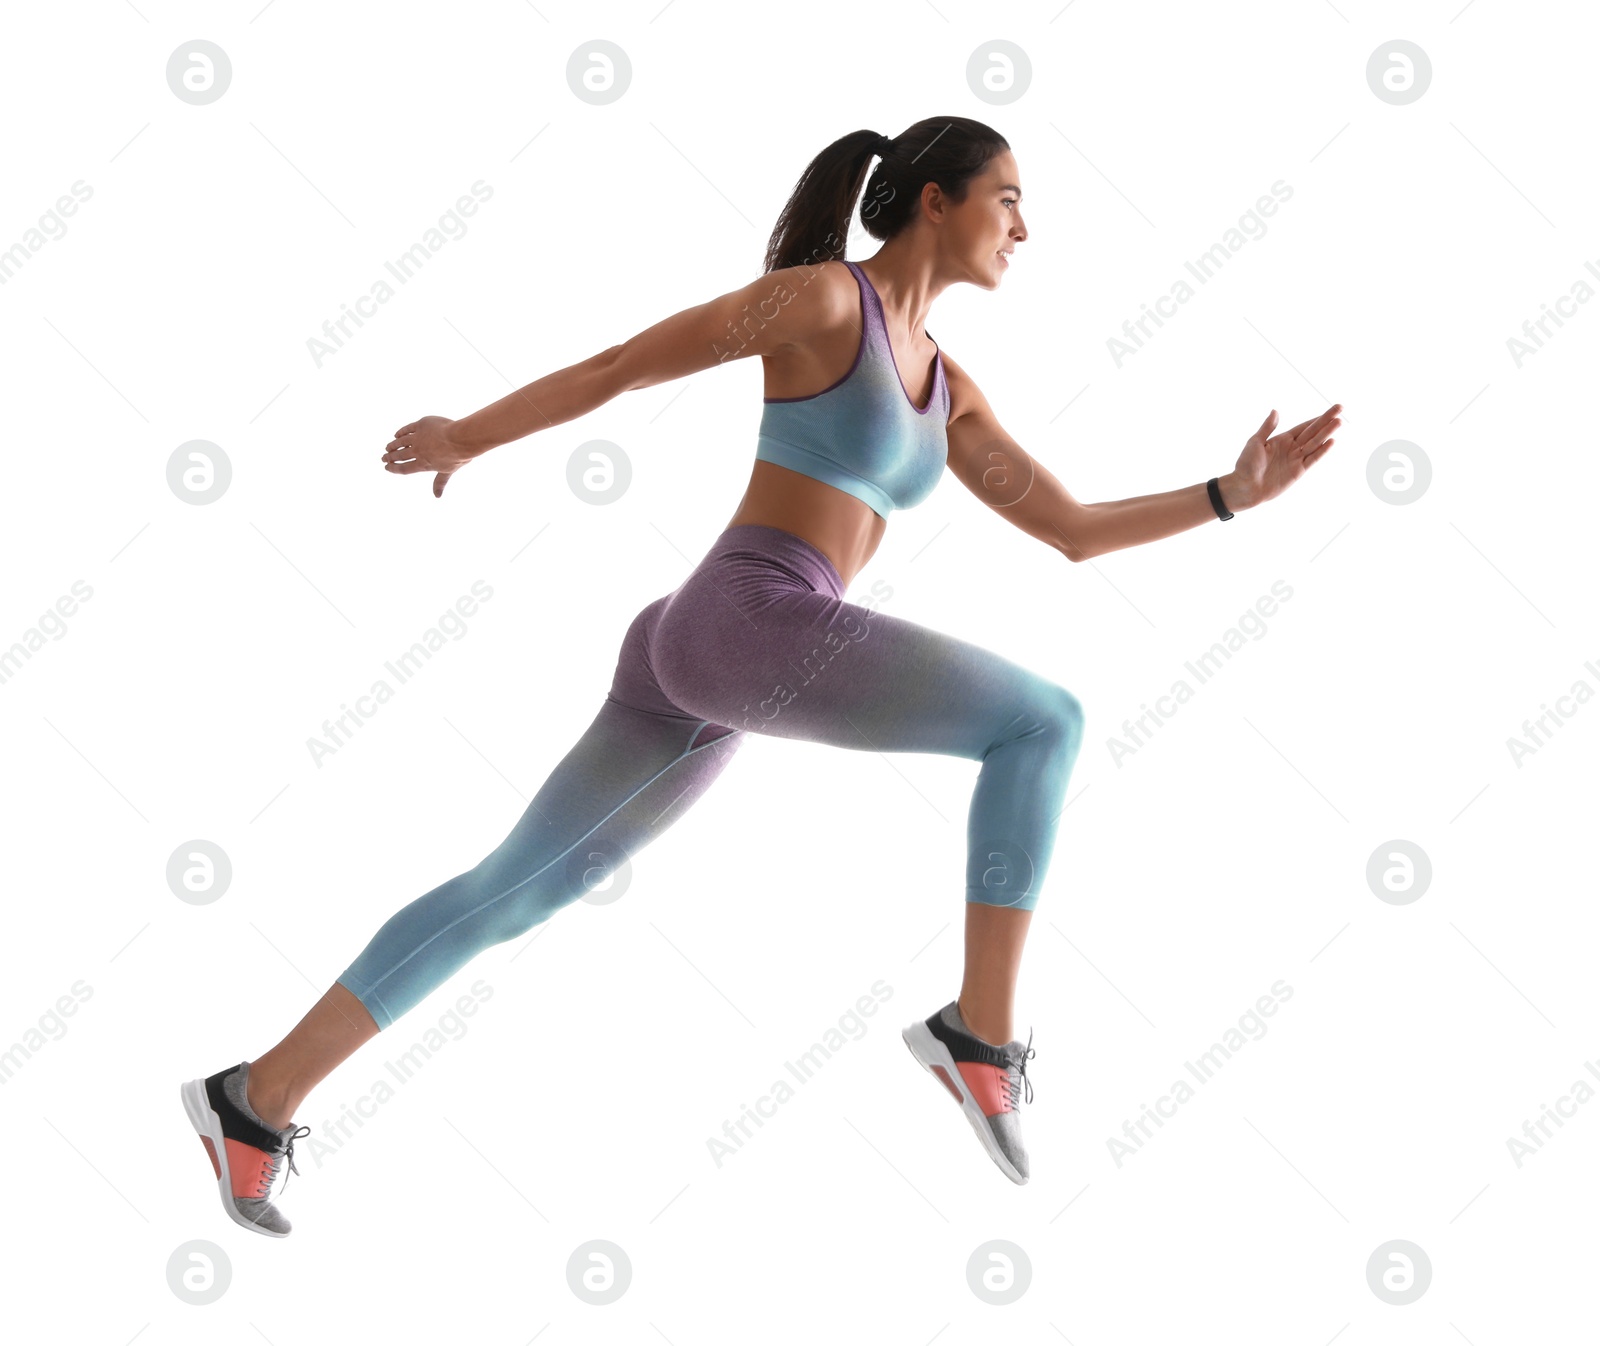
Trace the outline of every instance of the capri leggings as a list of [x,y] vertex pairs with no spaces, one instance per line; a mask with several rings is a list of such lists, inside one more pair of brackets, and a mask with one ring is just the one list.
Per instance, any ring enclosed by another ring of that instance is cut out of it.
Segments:
[[843,599],[844,582],[824,553],[796,535],[763,524],[729,526],[679,588],[645,606],[631,622],[622,643],[612,685],[595,718],[549,776],[507,838],[474,868],[448,880],[395,913],[338,979],[385,1029],[485,948],[520,936],[599,884],[685,813],[721,773],[749,732],[871,752],[942,754],[980,762],[967,821],[966,901],[1032,911],[1050,862],[1067,782],[1084,733],[1081,705],[1067,689],[976,645]]

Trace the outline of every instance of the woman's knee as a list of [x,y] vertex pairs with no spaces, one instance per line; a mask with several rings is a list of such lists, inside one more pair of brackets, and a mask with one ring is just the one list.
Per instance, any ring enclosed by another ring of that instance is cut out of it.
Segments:
[[1081,701],[1074,693],[1059,684],[1046,683],[1044,689],[1044,714],[1054,733],[1061,741],[1063,750],[1069,762],[1075,760],[1084,738],[1085,714]]
[[526,862],[515,867],[493,853],[459,878],[469,899],[468,918],[478,925],[479,942],[485,947],[518,938],[545,921],[583,892],[581,873],[576,887],[569,881],[568,868],[560,861],[531,870]]
[[1026,712],[1008,716],[998,738],[990,750],[1006,742],[1028,741],[1044,743],[1070,768],[1083,741],[1085,717],[1082,705],[1077,696],[1065,687],[1042,678],[1033,678],[1028,685],[1025,700]]

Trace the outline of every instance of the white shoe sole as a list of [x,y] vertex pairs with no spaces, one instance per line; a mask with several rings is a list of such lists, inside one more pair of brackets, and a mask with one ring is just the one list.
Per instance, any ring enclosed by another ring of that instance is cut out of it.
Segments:
[[902,1037],[914,1058],[950,1092],[957,1094],[964,1114],[993,1161],[1010,1180],[1019,1185],[1027,1184],[1028,1178],[1020,1173],[1000,1148],[994,1137],[982,1108],[963,1078],[953,1057],[944,1043],[934,1036],[924,1021],[917,1021],[902,1030]]
[[185,1111],[196,1131],[207,1144],[215,1169],[219,1171],[218,1188],[225,1211],[234,1222],[259,1234],[278,1238],[287,1237],[289,1231],[279,1233],[247,1219],[235,1206],[231,1191],[231,1177],[226,1146],[220,1118],[210,1104],[203,1079],[196,1079],[181,1085],[181,1095]]

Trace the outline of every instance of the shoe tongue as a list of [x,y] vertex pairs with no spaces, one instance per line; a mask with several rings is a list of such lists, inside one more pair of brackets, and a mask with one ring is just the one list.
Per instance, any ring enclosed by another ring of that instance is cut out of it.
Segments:
[[1014,1071],[1019,1068],[1022,1058],[1022,1049],[1016,1041],[1003,1044],[989,1044],[991,1050],[999,1054],[1007,1069]]

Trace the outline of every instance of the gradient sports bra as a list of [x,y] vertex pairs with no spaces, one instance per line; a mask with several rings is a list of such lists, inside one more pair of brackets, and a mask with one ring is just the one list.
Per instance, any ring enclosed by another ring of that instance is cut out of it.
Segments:
[[816,394],[799,398],[764,398],[756,458],[805,474],[858,497],[885,519],[893,509],[908,509],[924,501],[937,485],[946,465],[950,397],[938,344],[932,390],[927,406],[919,411],[910,400],[893,357],[879,296],[858,266],[846,261],[861,290],[862,334],[854,364],[836,383]]

